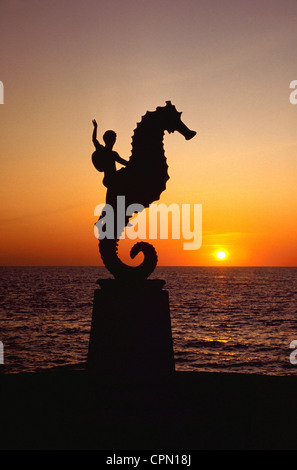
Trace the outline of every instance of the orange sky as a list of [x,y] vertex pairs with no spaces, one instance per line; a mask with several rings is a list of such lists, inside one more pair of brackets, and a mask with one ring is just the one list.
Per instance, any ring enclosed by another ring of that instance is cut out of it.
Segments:
[[[1,176],[0,261],[1,265],[100,265],[97,242],[93,234],[94,207],[105,200],[105,188],[101,185],[102,176],[92,166],[90,157],[93,150],[91,141],[92,119],[96,118],[99,124],[99,138],[106,129],[114,129],[118,136],[115,148],[124,159],[130,156],[133,130],[143,114],[170,100],[183,115],[184,123],[199,133],[189,142],[179,134],[166,134],[164,142],[170,178],[159,202],[203,204],[203,238],[201,250],[184,252],[181,241],[154,241],[161,265],[264,265],[297,266],[297,192],[296,188],[297,158],[296,126],[297,106],[289,103],[290,82],[296,79],[296,44],[297,4],[295,0],[227,1],[131,0],[87,1],[53,0],[2,0],[0,7],[1,66],[0,79],[4,84],[5,102],[0,107],[1,138],[0,147]],[[219,248],[229,253],[224,261],[217,260],[214,254]],[[128,249],[123,241],[122,252]]]

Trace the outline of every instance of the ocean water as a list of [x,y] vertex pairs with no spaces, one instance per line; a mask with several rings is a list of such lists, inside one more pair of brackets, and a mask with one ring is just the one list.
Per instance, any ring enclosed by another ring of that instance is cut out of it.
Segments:
[[[165,279],[170,298],[172,331],[176,365],[176,370],[253,373],[268,375],[297,375],[297,365],[290,364],[290,343],[297,338],[297,268],[229,267],[158,267],[150,278]],[[91,322],[93,298],[97,278],[111,277],[104,267],[0,267],[0,339],[4,346],[4,366],[0,369],[6,373],[42,370],[58,366],[82,364],[86,361]]]

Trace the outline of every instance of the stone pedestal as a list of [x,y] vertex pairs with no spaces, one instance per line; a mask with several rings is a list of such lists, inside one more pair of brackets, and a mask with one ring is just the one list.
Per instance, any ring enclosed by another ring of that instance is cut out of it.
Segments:
[[97,281],[102,289],[95,290],[93,312],[88,355],[88,369],[101,377],[117,379],[128,378],[154,378],[159,379],[168,377],[175,371],[171,327],[168,291],[161,289],[166,281],[158,280],[149,280],[132,284],[123,284],[113,279],[102,279]]

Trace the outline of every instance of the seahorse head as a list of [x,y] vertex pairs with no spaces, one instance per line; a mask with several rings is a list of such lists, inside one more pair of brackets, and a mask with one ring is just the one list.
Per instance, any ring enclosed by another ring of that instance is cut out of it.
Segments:
[[191,130],[182,122],[181,117],[182,113],[177,111],[174,105],[172,105],[171,101],[166,101],[166,106],[162,107],[158,107],[157,109],[159,116],[160,121],[162,121],[163,126],[164,130],[167,130],[170,134],[176,131],[180,133],[184,136],[186,140],[189,140],[195,136],[196,132]]

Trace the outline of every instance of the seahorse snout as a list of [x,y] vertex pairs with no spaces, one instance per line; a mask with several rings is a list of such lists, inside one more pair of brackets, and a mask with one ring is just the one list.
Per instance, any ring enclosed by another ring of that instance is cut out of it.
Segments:
[[189,130],[188,134],[187,135],[186,137],[185,135],[186,140],[189,140],[193,138],[197,133],[196,131]]
[[185,138],[187,140],[189,140],[193,138],[196,134],[196,132],[192,130],[190,130],[181,120],[176,130],[182,134]]

